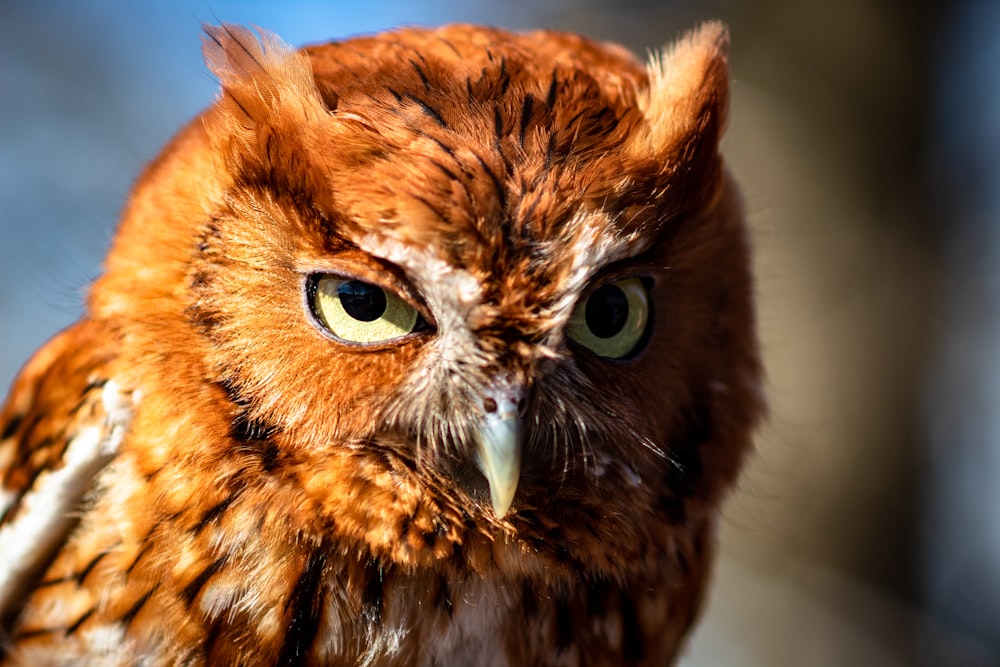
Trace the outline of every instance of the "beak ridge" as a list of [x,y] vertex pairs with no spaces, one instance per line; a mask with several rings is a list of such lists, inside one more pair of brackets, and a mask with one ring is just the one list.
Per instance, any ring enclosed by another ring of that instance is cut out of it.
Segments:
[[479,468],[489,483],[492,507],[498,519],[506,515],[513,501],[519,482],[521,463],[521,421],[518,414],[488,414],[478,433],[477,451]]

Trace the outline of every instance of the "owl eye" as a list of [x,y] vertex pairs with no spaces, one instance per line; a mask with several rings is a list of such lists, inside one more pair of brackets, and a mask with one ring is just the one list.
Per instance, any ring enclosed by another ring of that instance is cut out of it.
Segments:
[[310,296],[312,309],[319,322],[337,339],[348,344],[369,345],[387,342],[402,338],[424,326],[423,320],[417,310],[398,295],[377,285],[343,276],[327,274],[316,274],[310,278]]
[[619,359],[627,356],[635,350],[643,338],[649,317],[649,304],[647,290],[639,278],[628,278],[603,284],[578,303],[567,324],[567,336],[601,357]]

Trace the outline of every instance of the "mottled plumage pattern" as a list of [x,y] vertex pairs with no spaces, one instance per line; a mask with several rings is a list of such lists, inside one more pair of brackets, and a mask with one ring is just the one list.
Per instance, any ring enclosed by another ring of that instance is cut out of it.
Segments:
[[12,665],[663,665],[673,662],[699,611],[711,563],[719,502],[738,474],[762,407],[746,234],[737,194],[717,152],[727,108],[726,32],[708,23],[644,66],[622,48],[552,31],[521,34],[470,26],[403,30],[293,51],[273,36],[233,26],[207,28],[204,55],[223,86],[218,102],[180,133],[138,181],[84,319],[44,347],[17,380],[0,417],[0,649]]

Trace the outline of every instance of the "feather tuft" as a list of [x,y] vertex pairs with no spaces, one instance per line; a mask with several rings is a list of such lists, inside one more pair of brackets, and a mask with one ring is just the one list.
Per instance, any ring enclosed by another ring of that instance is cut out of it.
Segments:
[[308,57],[296,51],[275,34],[259,28],[254,31],[243,26],[228,24],[218,26],[204,25],[203,53],[207,66],[221,81],[223,96],[223,105],[247,127],[267,122],[273,114],[286,107],[293,106],[306,116],[326,111],[314,82]]
[[647,67],[649,86],[647,96],[639,98],[639,105],[647,120],[648,132],[641,134],[637,152],[646,153],[672,149],[689,138],[692,133],[701,131],[713,121],[719,136],[725,123],[728,106],[728,61],[729,33],[725,25],[717,21],[711,21],[692,31],[673,44],[651,55]]

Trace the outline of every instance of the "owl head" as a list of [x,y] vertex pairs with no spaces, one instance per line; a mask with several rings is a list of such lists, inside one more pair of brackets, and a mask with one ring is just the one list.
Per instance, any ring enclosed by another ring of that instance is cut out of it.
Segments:
[[521,34],[465,26],[418,28],[292,50],[271,34],[228,25],[207,28],[204,53],[222,88],[217,102],[182,131],[142,176],[128,204],[116,243],[91,297],[91,314],[121,331],[128,371],[144,394],[135,422],[159,424],[141,447],[140,464],[153,472],[177,457],[194,463],[222,485],[239,473],[265,481],[305,532],[337,532],[370,550],[410,562],[444,556],[457,543],[504,540],[561,562],[608,563],[667,543],[682,525],[709,516],[738,470],[762,407],[746,233],[736,191],[717,148],[727,113],[727,34],[711,22],[643,65],[620,48],[553,31]]

